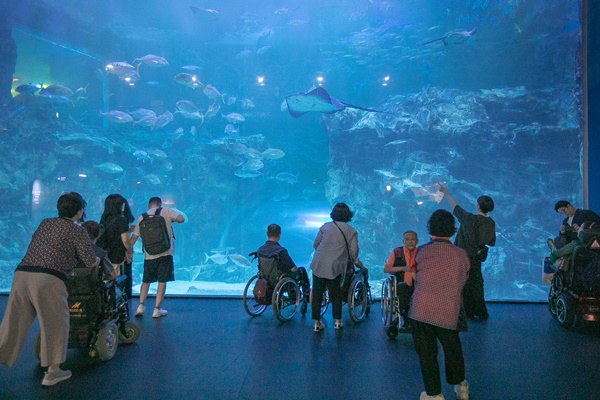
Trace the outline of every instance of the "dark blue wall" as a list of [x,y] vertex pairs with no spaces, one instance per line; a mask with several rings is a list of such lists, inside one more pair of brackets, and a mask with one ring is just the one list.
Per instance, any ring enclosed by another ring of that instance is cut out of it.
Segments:
[[592,0],[588,2],[588,13],[587,17],[588,27],[588,43],[587,50],[588,72],[588,131],[589,145],[588,149],[589,161],[588,167],[589,203],[589,208],[600,213],[600,186],[598,183],[600,179],[600,68],[600,27],[600,2]]

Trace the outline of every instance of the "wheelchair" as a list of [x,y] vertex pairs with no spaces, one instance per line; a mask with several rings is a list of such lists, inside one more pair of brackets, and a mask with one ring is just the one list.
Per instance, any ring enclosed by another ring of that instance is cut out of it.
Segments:
[[[347,273],[342,286],[342,300],[346,303],[351,320],[355,323],[359,323],[361,320],[370,315],[370,310],[372,302],[372,296],[370,286],[368,280],[368,272],[367,268],[358,268],[354,267]],[[321,308],[321,317],[325,313],[328,307],[330,300],[327,289],[324,294],[323,301]]]
[[577,321],[600,322],[600,249],[592,249],[584,245],[575,247],[570,259],[563,264],[568,266],[559,268],[552,278],[548,299],[549,313],[558,320],[559,325],[566,329],[571,329]]
[[381,296],[381,306],[382,320],[386,334],[391,339],[395,339],[400,332],[410,332],[407,326],[407,321],[410,293],[411,288],[406,283],[402,282],[398,283],[398,279],[395,274],[391,274],[386,279],[382,281]]
[[[70,319],[70,326],[68,344],[68,348],[88,350],[90,357],[97,357],[103,361],[111,360],[116,353],[120,341],[126,344],[134,343],[140,337],[140,329],[136,324],[129,322],[129,311],[125,289],[127,277],[123,275],[118,276],[116,280],[106,282],[102,281],[102,270],[99,266],[95,268],[75,268],[71,277],[66,281]],[[34,346],[34,355],[40,360],[41,338],[41,332],[38,332]]]
[[[255,317],[261,315],[270,304],[272,306],[273,312],[277,319],[283,322],[291,321],[300,306],[301,315],[306,315],[309,301],[309,293],[305,293],[304,289],[301,284],[299,275],[291,272],[286,273],[282,273],[279,268],[279,259],[277,255],[270,257],[261,256],[256,252],[249,254],[253,261],[258,258],[258,273],[249,279],[244,289],[243,296],[243,305],[245,310],[250,316]],[[260,297],[255,296],[255,287],[260,280],[266,280],[266,293]],[[321,308],[321,315],[325,312],[326,308]]]

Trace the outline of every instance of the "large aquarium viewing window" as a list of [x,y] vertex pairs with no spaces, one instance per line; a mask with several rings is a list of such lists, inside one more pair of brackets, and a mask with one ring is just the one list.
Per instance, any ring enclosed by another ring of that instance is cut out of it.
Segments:
[[[0,139],[3,149],[0,164],[0,292],[9,292],[14,272],[42,218],[57,216],[56,201],[62,192],[79,191],[87,201],[86,218],[99,221],[107,195],[117,192],[127,199],[136,218],[146,210],[149,197],[160,196],[165,207],[174,207],[186,213],[189,222],[175,225],[175,281],[167,284],[167,295],[239,296],[258,268],[248,255],[265,242],[267,225],[275,223],[282,227],[281,242],[297,265],[309,269],[314,238],[336,202],[346,202],[355,214],[350,224],[358,231],[360,258],[368,268],[374,296],[378,297],[384,262],[407,230],[417,231],[420,245],[429,241],[426,224],[433,210],[451,207],[437,190],[443,182],[459,205],[474,213],[477,197],[484,194],[494,198],[497,241],[483,266],[486,300],[546,301],[549,287],[542,284],[542,259],[550,252],[545,241],[558,233],[563,216],[554,212],[554,202],[563,199],[583,208],[582,45],[581,12],[578,0],[422,1],[355,0],[166,2],[141,0],[114,2],[23,0],[11,5],[12,29],[3,32],[0,58],[17,55],[13,74],[4,68],[0,80],[12,83],[12,91],[0,109]],[[134,250],[133,289],[139,292],[143,269],[143,255],[139,241]]]

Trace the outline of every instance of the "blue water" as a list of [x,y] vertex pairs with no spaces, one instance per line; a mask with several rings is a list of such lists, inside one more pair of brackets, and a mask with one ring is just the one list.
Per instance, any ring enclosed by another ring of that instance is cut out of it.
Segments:
[[[370,268],[373,286],[383,278],[382,264],[408,228],[418,232],[421,244],[427,241],[426,221],[433,210],[450,204],[435,201],[436,183],[444,181],[457,202],[471,212],[478,195],[489,194],[496,202],[497,243],[484,266],[487,299],[544,301],[548,289],[541,284],[541,259],[547,252],[545,241],[556,234],[562,218],[552,208],[560,198],[582,205],[581,150],[581,89],[577,82],[581,27],[577,1],[546,2],[542,1],[284,1],[174,2],[152,1],[104,2],[27,0],[15,5],[13,35],[18,53],[13,89],[24,83],[65,85],[74,95],[14,95],[14,103],[3,106],[2,139],[5,151],[0,167],[0,189],[4,205],[0,223],[0,288],[8,292],[13,272],[41,218],[54,216],[56,200],[62,191],[79,191],[88,202],[87,218],[99,220],[106,195],[118,192],[128,199],[135,214],[143,213],[149,196],[159,196],[188,215],[189,223],[176,226],[176,280],[167,293],[201,293],[228,283],[234,292],[255,273],[255,267],[243,268],[228,258],[225,264],[214,263],[212,255],[248,255],[264,242],[267,224],[278,223],[283,227],[282,242],[298,265],[309,265],[314,236],[336,202],[345,201],[356,214],[352,223],[359,232],[360,259]],[[320,87],[344,103],[385,112],[372,113],[350,108],[334,113],[312,112],[294,119],[285,108],[284,97]],[[141,108],[174,117],[163,126],[148,119],[120,124],[107,117],[114,111],[130,114]],[[115,61],[132,64],[130,79],[106,70]],[[168,66],[155,67],[133,60],[151,54],[166,59]],[[179,73],[193,74],[200,83],[194,88],[174,80]],[[140,283],[143,256],[137,253],[134,262],[134,284]],[[277,156],[256,161],[266,149],[282,150]],[[182,112],[180,100],[191,102],[198,108]],[[227,121],[233,112],[243,116],[244,122]],[[40,182],[41,193],[32,196],[33,181]]]

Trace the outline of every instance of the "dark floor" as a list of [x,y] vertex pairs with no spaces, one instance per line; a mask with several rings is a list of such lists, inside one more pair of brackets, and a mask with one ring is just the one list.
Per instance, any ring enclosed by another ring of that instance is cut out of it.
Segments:
[[[423,387],[420,371],[410,335],[401,335],[395,340],[388,340],[382,328],[379,304],[375,304],[370,317],[355,326],[345,313],[343,331],[334,331],[330,310],[325,317],[326,331],[313,334],[311,318],[298,315],[289,323],[281,323],[272,318],[270,307],[261,317],[251,318],[244,312],[241,300],[190,299],[167,299],[164,304],[170,315],[160,319],[152,319],[149,314],[135,320],[142,330],[141,338],[133,345],[121,345],[112,361],[102,362],[91,360],[85,351],[70,350],[64,367],[73,370],[73,377],[50,388],[41,388],[43,372],[33,354],[33,341],[37,326],[32,329],[15,368],[0,366],[0,399],[265,399],[417,399]],[[561,399],[600,400],[600,333],[596,327],[584,327],[578,331],[566,331],[549,315],[546,304],[489,304],[490,320],[470,323],[469,331],[462,335],[467,375],[473,400],[516,399]],[[446,384],[443,389],[446,399],[454,399],[452,387]],[[8,296],[0,296],[0,311],[4,313]],[[133,310],[138,303],[133,299]]]

